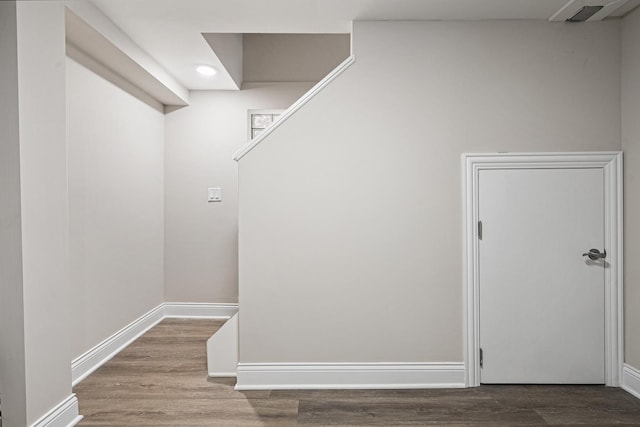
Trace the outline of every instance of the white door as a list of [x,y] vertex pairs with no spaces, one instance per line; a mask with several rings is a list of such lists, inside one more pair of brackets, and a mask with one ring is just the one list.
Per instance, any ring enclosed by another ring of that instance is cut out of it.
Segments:
[[479,246],[480,342],[482,354],[481,383],[561,383],[570,384],[587,383],[604,384],[605,322],[604,259],[591,260],[582,254],[592,249],[604,250],[604,182],[603,169],[515,169],[481,170],[479,174],[479,217],[482,223],[482,234]]

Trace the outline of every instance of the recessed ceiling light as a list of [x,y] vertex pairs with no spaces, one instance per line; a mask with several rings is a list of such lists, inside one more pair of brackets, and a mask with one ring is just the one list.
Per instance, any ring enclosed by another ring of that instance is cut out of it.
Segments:
[[211,66],[207,65],[200,65],[196,67],[197,72],[205,76],[213,76],[217,74],[217,70]]

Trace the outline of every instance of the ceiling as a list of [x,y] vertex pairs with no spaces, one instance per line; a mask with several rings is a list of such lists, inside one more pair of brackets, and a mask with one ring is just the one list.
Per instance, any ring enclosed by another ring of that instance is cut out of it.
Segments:
[[[237,89],[237,85],[225,70],[220,61],[201,33],[349,33],[353,20],[483,20],[506,19],[548,20],[566,6],[567,2],[587,4],[593,0],[236,0],[92,0],[94,4],[137,44],[163,66],[188,89]],[[620,16],[637,6],[640,0],[601,0],[600,3],[615,3],[611,17]],[[210,64],[221,70],[216,77],[208,78],[199,75],[195,70],[197,64]]]

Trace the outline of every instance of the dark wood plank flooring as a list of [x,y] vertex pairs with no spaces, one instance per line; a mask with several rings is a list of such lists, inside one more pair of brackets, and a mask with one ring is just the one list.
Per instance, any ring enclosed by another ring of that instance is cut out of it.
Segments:
[[640,427],[640,400],[619,389],[596,386],[484,386],[470,389],[418,390],[324,390],[302,391],[262,391],[240,392],[233,389],[235,379],[208,379],[206,364],[206,341],[224,322],[207,320],[167,319],[156,326],[75,387],[83,420],[80,426],[284,426],[436,426],[459,427],[484,426],[591,426],[606,427],[623,425]]

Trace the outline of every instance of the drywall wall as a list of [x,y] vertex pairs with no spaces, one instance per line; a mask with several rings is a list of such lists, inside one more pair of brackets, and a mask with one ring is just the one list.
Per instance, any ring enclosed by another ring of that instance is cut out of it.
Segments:
[[622,148],[624,152],[625,179],[625,270],[624,274],[625,282],[624,296],[625,300],[625,362],[640,369],[640,313],[637,308],[640,307],[640,266],[637,261],[640,256],[640,225],[637,220],[640,216],[640,123],[638,119],[640,115],[640,87],[637,80],[640,75],[640,9],[624,18],[622,24]]
[[[248,141],[248,109],[285,109],[311,87],[307,84],[280,84],[248,87],[241,91],[195,91],[191,93],[191,105],[166,115],[165,192],[165,301],[200,302],[237,302],[237,220],[238,216],[237,197],[237,166],[232,157],[234,152]],[[223,200],[219,203],[207,203],[207,191],[208,187],[221,187]]]
[[91,1],[79,0],[66,0],[65,5],[70,11],[67,16],[69,20],[67,29],[69,38],[77,47],[86,52],[91,52],[97,61],[112,68],[116,72],[129,80],[140,88],[157,97],[157,99],[170,105],[186,105],[189,100],[189,90],[135,42]]
[[461,362],[463,358],[463,321],[461,152],[620,150],[620,25],[613,21],[576,25],[544,22],[498,21],[486,22],[354,22],[353,45],[357,62],[240,161],[239,260],[240,272],[240,363],[398,362]]
[[317,82],[330,72],[350,55],[350,34],[244,34],[243,63],[243,82]]
[[0,384],[0,394],[5,425],[26,425],[26,397],[23,299],[21,214],[20,197],[19,120],[16,2],[0,2],[0,77],[0,129],[2,129],[2,142],[0,146],[0,221],[0,317]]
[[235,84],[238,89],[242,86],[243,65],[243,35],[234,33],[203,33],[202,35],[213,51],[220,62]]
[[73,289],[72,307],[74,315],[72,352],[74,359],[164,301],[163,259],[164,211],[163,201],[164,163],[164,114],[146,103],[131,95],[74,60],[66,58],[69,190],[69,221],[71,281]]
[[30,425],[71,395],[71,331],[69,326],[76,321],[69,307],[72,292],[69,281],[69,254],[65,92],[65,36],[63,3],[54,1],[34,1],[30,2],[17,2],[17,40],[19,111],[21,219],[22,235],[22,259],[26,393],[26,425]]

